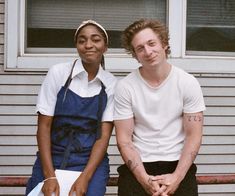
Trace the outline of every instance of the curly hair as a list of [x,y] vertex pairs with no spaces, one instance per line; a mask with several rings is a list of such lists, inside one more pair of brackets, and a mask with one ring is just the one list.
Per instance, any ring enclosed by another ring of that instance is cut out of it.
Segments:
[[122,45],[125,49],[127,53],[132,54],[133,57],[135,57],[135,52],[133,47],[131,43],[135,35],[142,30],[148,28],[152,29],[157,35],[161,42],[163,46],[168,46],[165,52],[167,58],[170,53],[169,38],[168,28],[167,30],[167,28],[164,24],[157,20],[153,19],[141,19],[137,21],[136,21],[127,27],[123,32],[121,37]]

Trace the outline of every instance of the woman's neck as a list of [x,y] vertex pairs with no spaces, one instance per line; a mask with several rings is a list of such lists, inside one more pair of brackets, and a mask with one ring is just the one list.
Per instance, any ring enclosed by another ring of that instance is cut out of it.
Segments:
[[86,71],[88,75],[88,81],[89,81],[93,80],[96,76],[98,72],[99,68],[99,64],[88,64],[83,62],[83,66]]

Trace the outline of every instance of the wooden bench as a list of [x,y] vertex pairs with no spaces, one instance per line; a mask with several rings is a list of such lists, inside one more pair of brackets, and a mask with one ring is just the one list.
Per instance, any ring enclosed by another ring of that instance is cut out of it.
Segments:
[[[197,176],[197,182],[202,185],[205,184],[235,184],[235,174],[229,174],[225,175],[209,175]],[[0,187],[25,187],[29,178],[28,176],[0,176]],[[110,177],[108,182],[107,186],[117,186],[118,177]]]

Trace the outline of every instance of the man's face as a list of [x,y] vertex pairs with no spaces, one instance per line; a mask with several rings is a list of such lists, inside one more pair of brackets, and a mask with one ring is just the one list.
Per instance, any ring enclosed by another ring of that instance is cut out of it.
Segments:
[[166,56],[165,52],[167,48],[167,46],[163,46],[158,36],[152,29],[148,28],[146,28],[137,33],[133,38],[132,42],[131,43],[133,47],[136,59],[144,66],[155,66],[161,64],[161,63],[166,61]]

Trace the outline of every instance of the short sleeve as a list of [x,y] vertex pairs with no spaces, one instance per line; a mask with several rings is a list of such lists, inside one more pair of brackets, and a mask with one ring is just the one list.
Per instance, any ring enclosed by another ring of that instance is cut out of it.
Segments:
[[131,96],[130,89],[129,89],[127,84],[123,81],[125,80],[122,80],[118,82],[115,92],[114,101],[114,120],[119,120],[128,119],[134,116],[133,115]]
[[183,109],[184,113],[194,113],[203,111],[206,109],[205,106],[202,90],[200,85],[196,78],[192,76],[188,83],[185,89],[184,96],[184,107]]
[[109,86],[106,91],[107,95],[107,104],[102,117],[102,121],[105,122],[105,121],[107,122],[111,122],[113,121],[114,109],[114,93],[116,82],[116,78],[113,77],[113,79],[112,77],[110,82],[109,80]]
[[54,114],[55,107],[57,98],[57,94],[62,85],[61,85],[56,76],[56,72],[55,67],[54,65],[48,72],[41,86],[41,88],[38,95],[36,108],[36,112],[40,112],[42,114],[50,116],[53,116]]

